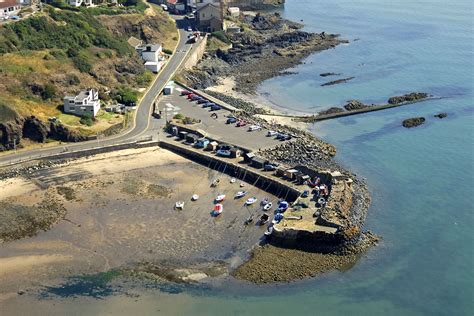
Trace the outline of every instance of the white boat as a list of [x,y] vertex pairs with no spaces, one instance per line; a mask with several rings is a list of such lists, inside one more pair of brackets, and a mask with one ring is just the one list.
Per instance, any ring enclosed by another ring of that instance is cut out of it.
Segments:
[[268,198],[264,198],[261,202],[261,205],[264,206],[269,203],[269,199]]
[[178,210],[183,210],[184,208],[184,203],[183,201],[179,201],[175,203],[175,208]]
[[247,198],[246,204],[249,205],[250,205],[256,202],[257,200],[257,198],[256,197],[252,197],[248,199]]
[[236,193],[235,198],[239,198],[244,197],[247,193],[247,191],[240,191]]
[[265,203],[264,208],[263,206],[264,211],[269,211],[272,207],[272,202],[270,202],[266,204]]
[[192,196],[192,201],[197,201],[199,199],[199,195],[195,194]]
[[245,185],[246,184],[242,183],[241,182],[240,187],[244,187]]
[[231,178],[230,183],[235,183],[236,181],[236,179],[235,178]]
[[271,227],[268,227],[267,231],[265,231],[264,235],[266,236],[270,236],[272,234],[273,230],[273,226],[269,226]]
[[224,201],[224,200],[226,196],[224,194],[220,194],[216,197],[215,201],[217,202],[221,202]]

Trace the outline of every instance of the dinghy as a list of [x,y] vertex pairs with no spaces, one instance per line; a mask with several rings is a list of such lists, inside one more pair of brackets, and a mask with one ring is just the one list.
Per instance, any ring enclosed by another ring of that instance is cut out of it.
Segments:
[[241,182],[240,187],[244,187],[245,185],[246,184],[242,183]]
[[215,201],[217,202],[221,202],[224,201],[226,196],[224,194],[220,194],[216,197]]
[[230,183],[235,183],[236,181],[236,179],[235,178],[231,178]]
[[199,195],[195,194],[192,196],[192,201],[197,201],[199,199]]
[[272,234],[273,230],[273,226],[269,226],[271,227],[268,227],[267,231],[265,231],[264,235],[268,237]]
[[250,197],[252,198],[247,199],[246,204],[249,205],[254,204],[257,200],[257,198],[255,197]]
[[244,197],[247,193],[247,191],[240,191],[236,193],[235,198],[240,198]]
[[213,213],[212,211],[213,216],[217,216],[221,214],[223,211],[223,205],[221,204],[216,204],[214,207]]
[[268,198],[264,198],[261,202],[261,205],[264,206],[268,204],[269,203],[269,199]]
[[270,202],[268,202],[268,203],[264,205],[263,210],[265,211],[269,211],[272,207],[272,203]]
[[183,201],[179,201],[175,203],[175,209],[179,210],[183,210],[184,208],[184,203]]

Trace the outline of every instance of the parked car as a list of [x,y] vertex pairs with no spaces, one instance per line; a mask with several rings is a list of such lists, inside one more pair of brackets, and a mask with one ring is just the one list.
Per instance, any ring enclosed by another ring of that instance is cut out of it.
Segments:
[[212,102],[208,102],[204,104],[203,105],[202,107],[204,108],[211,107],[215,105],[216,104]]
[[309,195],[309,191],[308,190],[304,190],[304,191],[301,196],[303,198],[307,198]]
[[192,32],[193,31],[191,26],[188,26],[187,30],[188,32]]
[[279,133],[276,135],[276,139],[282,140],[286,140],[285,139],[287,136],[288,135],[281,133]]
[[209,101],[206,99],[202,98],[198,100],[197,103],[200,104],[208,103]]
[[231,118],[228,118],[226,123],[229,124],[233,124],[237,122],[237,119],[233,117],[229,117]]
[[191,100],[192,98],[193,97],[197,95],[193,93],[189,93],[191,94],[188,94],[187,98]]
[[211,111],[216,111],[221,110],[221,107],[218,105],[212,105],[211,107]]
[[267,132],[267,136],[270,137],[272,137],[278,134],[278,132],[270,130],[270,131]]
[[249,125],[248,131],[256,131],[261,129],[261,126],[257,125],[251,125],[250,127]]
[[238,122],[237,122],[236,126],[238,127],[242,127],[247,125],[247,122],[246,122],[242,120]]
[[181,95],[183,96],[187,96],[187,95],[191,94],[191,92],[186,90],[182,90],[184,91],[181,91]]
[[275,171],[279,165],[275,163],[269,163],[267,162],[264,166],[264,171]]
[[216,155],[223,157],[229,157],[231,156],[231,152],[230,150],[220,149],[216,151]]
[[193,101],[197,101],[203,99],[201,96],[195,95],[191,97],[192,102]]

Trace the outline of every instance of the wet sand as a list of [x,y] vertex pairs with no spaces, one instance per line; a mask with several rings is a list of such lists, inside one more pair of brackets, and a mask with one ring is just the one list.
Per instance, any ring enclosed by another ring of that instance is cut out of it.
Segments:
[[[44,194],[55,194],[55,198],[60,199],[67,211],[66,216],[49,230],[38,232],[36,236],[4,243],[0,247],[0,265],[4,268],[0,276],[0,295],[5,298],[18,291],[62,282],[65,277],[86,273],[97,273],[115,268],[132,267],[137,263],[148,262],[159,266],[163,263],[180,267],[206,262],[225,262],[226,267],[233,267],[241,263],[251,249],[261,238],[265,228],[253,225],[244,226],[244,221],[251,214],[257,216],[262,212],[258,203],[249,207],[244,206],[244,200],[233,200],[234,194],[240,190],[240,182],[230,183],[229,177],[192,162],[163,149],[128,150],[79,159],[65,166],[48,168],[34,172],[30,179],[8,179],[0,182],[0,187],[9,189],[0,201],[20,203],[31,200],[32,196],[40,200]],[[223,214],[216,218],[211,216],[214,198],[220,193],[226,194]],[[245,190],[260,200],[265,197],[277,199],[246,183]],[[174,210],[174,203],[180,199],[186,203],[183,211]],[[218,188],[211,188],[210,183],[217,178],[221,180]],[[192,194],[200,194],[200,199],[196,202],[190,201]]]

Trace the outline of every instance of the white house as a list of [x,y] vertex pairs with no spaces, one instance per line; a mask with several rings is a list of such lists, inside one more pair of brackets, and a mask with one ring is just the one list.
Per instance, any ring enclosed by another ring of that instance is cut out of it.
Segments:
[[162,62],[160,61],[156,62],[147,61],[144,65],[146,69],[147,69],[155,73],[157,73],[161,70],[162,66]]
[[69,5],[73,6],[78,7],[84,4],[86,6],[91,6],[93,5],[93,1],[91,0],[69,0]]
[[161,59],[162,50],[162,46],[158,44],[154,44],[156,45],[147,45],[137,48],[137,50],[141,55],[142,59],[146,62],[159,62]]
[[100,102],[97,90],[91,89],[81,91],[78,95],[74,96],[66,96],[64,99],[64,112],[81,116],[89,114],[95,117],[100,109]]
[[21,9],[21,4],[16,0],[0,0],[0,17],[4,17],[13,16],[17,15]]

